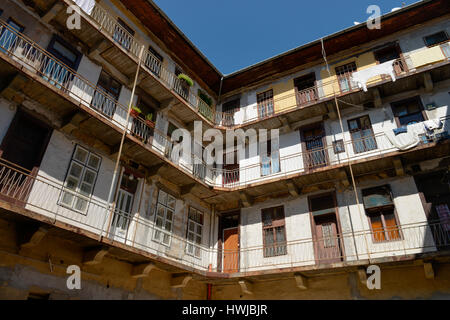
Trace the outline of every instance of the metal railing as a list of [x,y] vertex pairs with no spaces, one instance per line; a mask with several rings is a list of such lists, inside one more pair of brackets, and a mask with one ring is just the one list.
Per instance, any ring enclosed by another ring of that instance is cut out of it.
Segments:
[[[185,238],[183,230],[180,235],[175,233],[173,226],[166,230],[164,226],[156,227],[156,207],[143,208],[141,204],[136,211],[125,211],[106,205],[106,201],[98,198],[96,194],[90,195],[83,195],[50,176],[32,175],[27,170],[0,158],[0,201],[7,202],[11,205],[26,209],[55,221],[66,223],[96,235],[104,234],[109,239],[146,252],[154,254],[184,266],[206,271],[211,263],[218,270],[229,273],[255,271],[276,268],[316,265],[413,254],[450,249],[450,221],[423,221],[395,226],[382,230],[360,230],[340,232],[334,236],[301,238],[300,234],[288,234],[287,241],[270,245],[254,244],[254,239],[247,237],[241,239],[242,244],[240,250],[218,250],[208,246],[209,239],[202,239],[202,243],[194,243]],[[64,204],[62,197],[68,190],[75,197],[87,200],[86,212],[80,212]],[[390,237],[391,241],[379,241],[380,232],[396,233],[396,237]],[[168,241],[162,241],[158,234],[167,234]],[[185,231],[186,226],[180,226]]]
[[[213,108],[207,105],[203,105],[200,97],[191,92],[190,88],[183,85],[182,81],[176,76],[174,72],[168,70],[156,56],[150,50],[145,50],[142,59],[142,66],[146,71],[155,76],[156,80],[161,82],[170,89],[172,89],[179,95],[196,111],[200,113],[213,124],[214,117],[209,115],[214,113]],[[110,36],[122,47],[135,58],[139,59],[140,50],[143,46],[148,48],[148,44],[141,43],[120,24],[111,14],[100,5],[96,3],[90,15],[91,18],[102,28],[99,28]]]

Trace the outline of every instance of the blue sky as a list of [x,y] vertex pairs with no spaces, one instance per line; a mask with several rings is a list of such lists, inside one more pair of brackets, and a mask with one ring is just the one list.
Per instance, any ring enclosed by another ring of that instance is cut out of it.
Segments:
[[417,2],[417,0],[401,1],[395,0],[245,0],[153,0],[211,62],[224,74],[228,74],[322,37],[352,26],[354,21],[362,22],[367,20],[370,15],[366,13],[368,6],[374,4],[380,6],[382,14],[389,12],[395,7],[401,7],[403,2],[407,5]]

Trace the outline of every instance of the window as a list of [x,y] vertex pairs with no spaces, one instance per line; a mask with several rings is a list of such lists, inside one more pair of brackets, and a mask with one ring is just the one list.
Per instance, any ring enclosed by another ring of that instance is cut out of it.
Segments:
[[405,100],[398,102],[392,104],[392,108],[396,121],[398,127],[401,127],[420,122],[424,122],[424,115],[422,105],[419,97],[413,97],[415,98]]
[[187,253],[196,257],[200,257],[201,255],[202,234],[203,226],[203,213],[196,209],[190,206],[189,211],[188,218],[187,239],[188,243],[186,249]]
[[102,70],[97,85],[97,89],[94,95],[93,99],[91,103],[94,108],[101,112],[108,117],[112,118],[115,112],[116,106],[116,102],[119,98],[121,88],[121,84],[108,74]]
[[[401,50],[398,44],[394,44],[378,50],[374,52],[375,57],[379,64],[384,63],[390,61],[395,60],[394,65],[394,70],[397,75],[401,74],[403,72],[407,71],[406,66],[406,65],[401,58],[400,53],[401,55]],[[383,77],[387,77],[384,74]]]
[[336,74],[338,78],[339,85],[342,92],[347,92],[358,88],[357,84],[352,81],[351,78],[352,73],[356,71],[357,69],[356,64],[357,63],[353,62],[342,66],[336,67]]
[[373,188],[363,190],[363,201],[365,210],[369,220],[374,242],[378,242],[398,240],[400,239],[399,227],[395,213],[395,208],[393,204],[389,185]]
[[427,47],[430,47],[438,45],[448,41],[449,39],[445,31],[441,31],[434,34],[424,37],[424,41]]
[[235,124],[234,121],[234,114],[239,111],[240,107],[240,99],[238,98],[227,102],[222,105],[222,115],[223,113],[222,120],[222,124],[225,126],[232,126]]
[[76,145],[65,180],[64,189],[59,203],[82,213],[86,213],[89,201],[94,189],[96,180],[101,162],[101,158],[78,145]]
[[173,221],[173,218],[175,210],[176,199],[164,191],[159,189],[155,219],[155,228],[153,238],[154,241],[161,243],[168,246],[170,246]]
[[314,73],[310,73],[310,74],[294,79],[294,85],[296,89],[297,97],[297,101],[299,105],[303,105],[316,100],[317,98],[317,94],[315,84],[316,78]]
[[132,218],[132,209],[134,201],[134,196],[136,192],[138,184],[138,179],[135,178],[131,172],[128,172],[126,168],[124,173],[123,173],[116,201],[116,205],[113,220],[113,226],[115,230],[115,234],[121,237],[125,238],[130,222]]
[[[275,149],[273,151],[272,148],[272,142],[273,141],[269,140],[266,143],[267,147],[266,148],[267,153],[265,156],[263,153],[262,147],[260,148],[261,168],[261,175],[264,176],[272,174],[277,173],[280,171],[279,145],[275,145]],[[276,143],[279,144],[279,142]]]
[[348,124],[353,144],[354,152],[357,153],[367,152],[368,151],[377,149],[377,145],[375,137],[372,128],[369,116],[367,115],[362,117],[348,121]]
[[273,90],[269,90],[264,92],[257,95],[257,101],[259,118],[262,119],[266,117],[268,117],[274,114]]
[[158,77],[160,77],[161,73],[161,66],[163,62],[163,57],[151,46],[150,45],[148,50],[151,54],[147,56],[147,58],[145,62],[146,66],[150,69],[152,73]]
[[126,49],[126,50],[130,50],[133,38],[135,33],[133,29],[128,26],[122,19],[118,18],[113,37],[114,40],[122,45],[122,47]]
[[336,154],[345,152],[345,150],[344,143],[342,139],[338,139],[340,140],[333,141],[333,145],[334,153]]
[[285,225],[284,206],[269,208],[262,210],[263,235],[264,249],[264,257],[271,257],[283,255],[287,255],[286,236],[285,229]]
[[0,37],[0,51],[4,53],[8,51],[14,51],[13,45],[14,46],[18,45],[17,44],[17,33],[20,33],[24,31],[24,27],[19,24],[12,19],[10,18],[7,22],[8,28],[4,27],[3,26],[2,31]]
[[73,48],[67,43],[63,40],[57,36],[54,36],[50,43],[48,47],[48,51],[54,55],[60,60],[72,69],[76,69],[81,58],[81,54],[77,50]]

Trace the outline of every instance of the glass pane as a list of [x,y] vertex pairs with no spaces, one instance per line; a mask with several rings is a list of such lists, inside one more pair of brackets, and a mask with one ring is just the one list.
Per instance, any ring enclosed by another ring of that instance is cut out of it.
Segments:
[[100,162],[100,158],[96,156],[91,154],[89,158],[88,165],[89,166],[94,169],[98,170]]
[[85,163],[88,155],[88,152],[85,150],[79,147],[77,147],[74,157],[74,159],[75,159],[83,163]]
[[202,235],[202,226],[201,225],[197,225],[197,229],[196,233],[199,235]]
[[160,228],[161,228],[163,224],[163,220],[161,218],[157,218],[156,221],[156,226]]
[[160,240],[161,236],[161,232],[157,230],[155,230],[154,237],[154,239],[159,240]]
[[172,221],[173,217],[173,212],[171,210],[167,210],[167,213],[166,220],[171,221]]
[[87,206],[88,202],[85,200],[78,198],[77,198],[75,206],[76,211],[77,210],[82,211],[84,212],[87,208]]
[[71,168],[69,172],[69,176],[70,175],[76,178],[80,178],[81,174],[83,170],[83,167],[80,165],[74,162],[72,162]]
[[168,194],[167,205],[168,207],[172,209],[175,209],[175,202],[176,202],[175,198],[169,195]]
[[189,228],[188,226],[189,231],[194,232],[195,230],[195,226],[194,222],[190,221],[189,224]]
[[167,245],[170,243],[170,236],[166,234],[163,234],[163,243]]
[[268,246],[273,245],[274,241],[273,229],[271,227],[270,229],[266,229],[264,230],[265,238],[265,242],[266,246]]
[[62,199],[62,203],[67,204],[65,205],[71,206],[72,204],[72,200],[73,202],[74,195],[68,192],[64,192]]
[[92,186],[88,184],[84,183],[82,183],[80,189],[80,193],[87,196],[91,195],[92,191]]
[[190,232],[188,234],[188,241],[189,241],[193,242],[194,240],[194,234]]
[[196,236],[196,242],[197,244],[201,244],[201,236]]
[[84,175],[83,182],[93,185],[96,177],[96,173],[92,171],[88,170],[86,170]]
[[165,226],[165,230],[169,231],[170,233],[172,225],[169,221],[166,221]]
[[70,62],[75,63],[77,59],[77,55],[65,46],[58,41],[55,41],[53,45],[53,49],[57,51],[58,53],[70,61]]
[[349,126],[350,130],[353,130],[358,129],[358,124],[357,120],[353,120],[349,121]]
[[164,207],[160,206],[158,206],[157,215],[158,216],[164,218],[164,215],[165,211]]
[[167,200],[167,193],[165,193],[165,192],[161,190],[159,191],[158,202],[162,204],[166,204]]
[[67,188],[72,190],[76,190],[76,188],[78,185],[78,180],[77,180],[72,177],[68,177],[67,181],[66,182],[66,186]]

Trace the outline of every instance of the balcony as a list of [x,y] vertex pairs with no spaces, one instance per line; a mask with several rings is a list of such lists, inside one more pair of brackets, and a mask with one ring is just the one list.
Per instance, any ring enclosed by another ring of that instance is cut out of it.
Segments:
[[[74,36],[87,44],[91,49],[89,55],[90,59],[97,60],[101,65],[104,61],[112,66],[128,78],[131,83],[140,58],[144,73],[139,80],[139,86],[160,102],[174,99],[174,106],[177,110],[177,115],[188,123],[195,120],[202,120],[211,127],[213,124],[209,115],[215,113],[211,107],[203,105],[201,99],[189,89],[183,89],[180,81],[174,72],[167,69],[163,64],[152,52],[148,50],[149,44],[141,43],[102,6],[96,3],[90,14],[82,11],[83,22],[80,30],[69,30]],[[65,27],[67,15],[64,9],[53,19],[60,25]],[[70,0],[63,0],[67,6],[75,3]],[[143,47],[145,49],[141,57],[140,54]]]
[[[324,80],[316,81],[314,86],[298,91],[293,94],[288,94],[274,100],[275,111],[270,113],[263,113],[255,112],[246,114],[238,124],[233,114],[221,112],[216,112],[216,125],[228,128],[250,126],[269,128],[279,127],[284,125],[279,118],[283,117],[291,122],[299,121],[315,115],[323,115],[328,113],[327,104],[331,102],[337,97],[341,99],[340,108],[343,109],[349,107],[346,103],[363,105],[369,99],[373,99],[371,92],[366,93],[363,86],[353,79],[351,73],[342,76]],[[417,82],[424,86],[422,78],[418,78],[425,72],[430,72],[433,79],[437,82],[450,78],[450,72],[448,66],[450,58],[450,41],[435,47],[422,49],[410,54],[404,54],[402,58],[397,59],[392,62],[393,72],[397,82],[393,82],[390,76],[383,74],[369,78],[365,85],[369,90],[379,89],[387,96],[403,91],[418,89]],[[276,105],[283,105],[282,109],[278,111]],[[371,70],[368,68],[363,71]]]
[[[87,197],[70,189],[53,178],[33,175],[28,171],[0,158],[0,206],[21,214],[56,226],[71,231],[78,232],[91,239],[98,239],[102,235],[102,242],[119,245],[124,249],[160,260],[201,274],[206,272],[211,264],[215,270],[222,270],[229,273],[255,273],[265,270],[276,270],[276,272],[298,268],[305,270],[312,270],[318,267],[329,268],[343,266],[347,263],[354,265],[358,263],[365,264],[368,260],[385,259],[392,257],[396,260],[413,255],[430,253],[450,249],[450,221],[423,221],[392,227],[386,232],[397,236],[385,238],[392,241],[380,241],[380,230],[358,230],[342,232],[336,236],[318,237],[304,237],[300,235],[297,239],[266,246],[260,245],[243,247],[236,251],[224,251],[213,249],[202,243],[194,243],[185,238],[177,236],[157,224],[155,208],[151,208],[146,215],[130,212],[126,212],[110,207],[95,195]],[[84,215],[64,206],[63,199],[67,194],[74,198],[81,199],[87,203],[87,210]],[[158,241],[160,234],[167,234],[166,241]],[[217,256],[224,257],[222,265],[217,265]],[[331,250],[320,250],[325,247]]]

